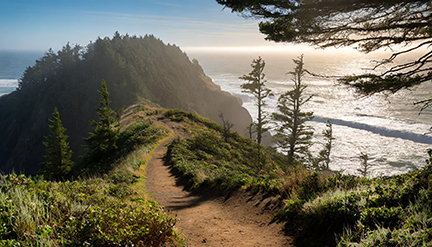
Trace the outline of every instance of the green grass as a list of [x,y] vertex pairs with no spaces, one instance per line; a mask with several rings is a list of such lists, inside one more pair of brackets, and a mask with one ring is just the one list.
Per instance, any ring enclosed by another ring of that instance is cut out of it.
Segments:
[[163,128],[156,128],[147,117],[162,113],[171,120],[182,123],[191,137],[187,139],[176,139],[169,145],[167,159],[175,170],[188,180],[193,189],[217,188],[221,190],[243,188],[249,188],[254,192],[274,195],[285,203],[274,219],[287,223],[286,230],[294,238],[296,246],[432,246],[432,167],[429,162],[423,169],[393,177],[363,178],[335,173],[327,178],[320,173],[311,171],[302,165],[286,167],[286,158],[271,148],[266,148],[231,131],[226,141],[222,126],[195,114],[179,110],[159,110],[155,108],[137,107],[134,111],[140,116],[136,120],[132,114],[119,140],[119,149],[113,169],[100,178],[83,179],[75,181],[57,182],[38,181],[17,175],[0,176],[0,246],[25,246],[34,244],[38,246],[119,245],[151,246],[164,245],[184,245],[183,240],[174,229],[175,219],[165,214],[149,196],[145,189],[145,165],[150,160],[154,148],[174,135]]
[[[0,177],[0,227],[0,245],[13,245],[30,246],[34,244],[40,246],[80,246],[84,244],[95,246],[120,245],[153,246],[174,240],[175,233],[173,227],[175,223],[175,219],[165,214],[155,202],[134,196],[133,191],[123,183],[116,184],[103,179],[97,178],[74,181],[59,182],[35,181],[24,176],[9,175]],[[131,202],[125,203],[125,197],[131,198]]]
[[174,168],[187,178],[192,188],[215,187],[220,189],[246,187],[252,188],[256,192],[270,193],[284,199],[285,205],[276,216],[277,220],[285,222],[288,234],[295,237],[295,246],[432,246],[432,166],[428,165],[424,169],[392,177],[364,178],[336,173],[332,176],[325,178],[321,173],[310,171],[305,166],[285,167],[286,160],[272,149],[260,146],[250,140],[233,133],[227,143],[223,137],[223,128],[215,123],[191,113],[171,109],[166,114],[171,120],[191,124],[194,131],[193,136],[187,140],[177,139],[169,146],[168,159]]
[[202,118],[196,115],[178,110],[168,111],[166,115],[173,120],[192,124],[199,124],[208,128],[199,129],[195,127],[194,136],[188,139],[176,139],[168,146],[168,160],[180,173],[189,178],[193,188],[197,188],[203,186],[215,186],[222,189],[231,188],[236,188],[244,186],[251,187],[258,190],[264,190],[268,192],[276,190],[281,186],[280,179],[283,172],[281,168],[283,165],[284,157],[270,148],[265,148],[257,144],[251,140],[232,132],[227,143],[222,135],[223,130],[221,126],[207,119]]
[[[104,174],[99,174],[93,178],[79,179],[73,181],[57,182],[39,180],[13,174],[0,176],[0,246],[134,246],[159,246],[163,245],[182,246],[182,240],[174,229],[176,220],[164,212],[155,201],[149,200],[144,188],[142,183],[148,154],[168,135],[168,130],[154,126],[152,120],[142,119],[129,124],[122,132],[117,144],[118,148],[115,154],[111,154],[116,158],[111,166],[111,170]],[[145,107],[138,111],[147,111]]]
[[339,174],[325,179],[317,179],[313,182],[306,178],[308,186],[303,186],[300,192],[307,189],[308,193],[291,194],[286,200],[286,205],[278,215],[279,219],[289,222],[288,226],[291,233],[296,236],[298,246],[396,246],[428,246],[432,244],[432,213],[431,209],[432,201],[432,167],[428,166],[421,170],[402,175],[391,177],[369,179],[352,176],[343,176]]

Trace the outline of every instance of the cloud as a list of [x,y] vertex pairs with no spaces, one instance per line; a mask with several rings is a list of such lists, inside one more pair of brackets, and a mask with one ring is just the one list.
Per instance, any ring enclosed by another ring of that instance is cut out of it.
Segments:
[[154,15],[131,14],[111,12],[87,11],[82,12],[86,14],[95,17],[102,17],[105,19],[112,19],[139,24],[139,23],[146,24],[153,24],[162,28],[167,27],[172,30],[174,26],[176,30],[179,28],[188,30],[189,29],[193,30],[206,31],[206,32],[211,31],[238,32],[239,34],[244,32],[249,33],[257,33],[257,24],[241,21],[235,23],[229,22],[215,22],[196,19],[188,17],[176,16]]

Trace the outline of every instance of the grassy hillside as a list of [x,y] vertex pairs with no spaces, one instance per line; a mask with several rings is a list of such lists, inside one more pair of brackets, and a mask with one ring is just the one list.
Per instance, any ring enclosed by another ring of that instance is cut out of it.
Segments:
[[193,135],[188,140],[176,139],[169,147],[169,161],[174,168],[187,178],[193,189],[215,187],[222,190],[240,188],[248,188],[256,192],[275,196],[285,204],[275,219],[286,222],[286,229],[289,234],[295,236],[296,246],[432,246],[432,166],[428,165],[423,169],[402,175],[369,179],[327,172],[321,173],[311,171],[300,165],[293,167],[287,167],[285,158],[270,148],[265,148],[247,139],[233,133],[225,140],[222,127],[196,115],[178,110],[171,110],[164,113],[170,120],[188,123]]
[[0,176],[0,246],[80,246],[84,245],[97,246],[158,246],[162,245],[177,246],[183,245],[182,240],[174,229],[176,219],[169,216],[158,206],[156,202],[151,200],[145,189],[145,165],[152,155],[152,150],[170,136],[169,130],[155,126],[152,121],[143,117],[155,112],[145,107],[131,107],[126,110],[124,116],[121,120],[121,137],[118,143],[117,157],[112,165],[113,169],[102,176],[88,176],[61,182],[55,182],[45,181],[38,177],[30,178],[23,175],[18,176],[14,174]]
[[153,246],[163,243],[169,245],[182,245],[183,241],[174,230],[175,219],[166,215],[149,196],[145,190],[145,166],[155,147],[175,135],[179,136],[168,147],[167,161],[173,169],[188,181],[191,189],[202,191],[210,189],[224,191],[241,188],[273,198],[274,205],[281,205],[275,220],[285,222],[287,234],[295,237],[295,246],[431,246],[432,240],[432,167],[428,164],[424,169],[393,177],[363,178],[325,171],[321,173],[311,171],[302,166],[286,167],[286,158],[271,148],[266,148],[233,132],[227,132],[221,125],[193,113],[180,110],[169,110],[147,105],[135,105],[126,109],[120,122],[122,132],[113,169],[102,177],[84,178],[63,182],[50,182],[13,175],[0,176],[0,218],[2,226],[0,233],[0,243],[6,245],[26,244],[37,242],[49,245],[80,245],[86,242],[92,245],[148,245]]

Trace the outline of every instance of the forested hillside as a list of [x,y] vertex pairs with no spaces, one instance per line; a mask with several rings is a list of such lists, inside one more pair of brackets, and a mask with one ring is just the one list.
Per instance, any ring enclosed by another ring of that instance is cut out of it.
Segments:
[[220,111],[224,114],[224,118],[234,124],[234,130],[241,132],[250,124],[251,118],[238,99],[223,91],[207,77],[196,60],[191,61],[176,45],[166,45],[160,40],[152,36],[139,37],[126,35],[122,36],[116,33],[113,38],[99,38],[85,47],[67,45],[56,53],[50,50],[31,67],[27,68],[20,81],[18,90],[0,99],[0,170],[7,172],[13,170],[17,172],[33,173],[38,170],[44,151],[42,143],[48,132],[49,119],[55,106],[60,113],[69,139],[71,148],[74,152],[74,160],[85,153],[83,138],[87,137],[91,129],[89,121],[97,118],[96,110],[101,80],[105,80],[110,93],[111,107],[118,112],[135,102],[151,102],[166,108],[178,108],[194,112],[219,122]]

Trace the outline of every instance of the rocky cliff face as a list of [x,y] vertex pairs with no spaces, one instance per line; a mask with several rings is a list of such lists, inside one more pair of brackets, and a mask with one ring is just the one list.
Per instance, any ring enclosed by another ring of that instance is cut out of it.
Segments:
[[225,119],[234,124],[234,130],[242,134],[251,121],[249,113],[241,105],[241,101],[228,93],[224,92],[207,77],[196,60],[192,61],[177,46],[167,45],[152,36],[139,37],[121,36],[117,34],[112,38],[100,39],[84,48],[78,46],[72,47],[68,44],[59,52],[48,51],[34,66],[28,68],[21,79],[18,91],[0,98],[0,170],[30,173],[37,171],[45,151],[43,146],[44,136],[48,135],[48,121],[54,108],[58,107],[74,155],[73,159],[77,160],[79,156],[85,154],[83,138],[88,137],[88,132],[92,131],[89,121],[93,119],[97,120],[96,108],[98,105],[100,82],[105,79],[110,93],[111,107],[118,111],[136,102],[142,101],[154,103],[166,108],[177,108],[194,112],[220,123],[219,112],[223,113]]

